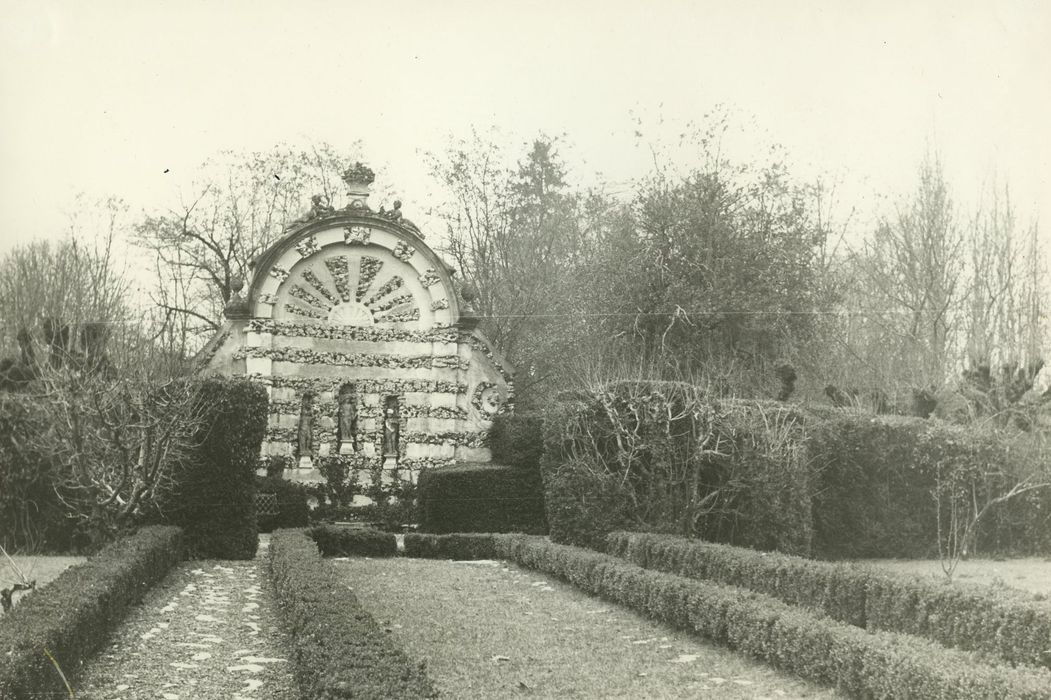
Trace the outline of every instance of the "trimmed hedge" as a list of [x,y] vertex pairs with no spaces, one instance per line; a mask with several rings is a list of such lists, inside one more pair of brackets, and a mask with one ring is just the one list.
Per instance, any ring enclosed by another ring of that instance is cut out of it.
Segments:
[[409,533],[405,535],[405,556],[420,558],[474,560],[479,559],[493,559],[498,557],[495,536],[491,534],[473,533],[436,535],[432,534]]
[[380,557],[395,556],[397,552],[397,540],[395,534],[364,528],[354,528],[326,525],[311,527],[307,532],[324,556],[373,556]]
[[524,469],[538,470],[543,449],[543,416],[534,414],[500,414],[495,416],[489,434],[489,441],[494,462]]
[[378,700],[437,697],[437,690],[425,672],[424,664],[412,661],[405,653],[362,607],[332,565],[322,559],[313,541],[303,530],[279,530],[273,533],[268,555],[269,569],[281,615],[291,636],[293,669],[302,698],[349,698]]
[[304,527],[309,524],[310,512],[307,501],[308,497],[307,490],[303,485],[278,477],[256,477],[256,493],[267,493],[276,494],[278,514],[272,515],[257,514],[258,527],[260,532],[270,532],[274,529]]
[[47,655],[51,655],[68,679],[72,679],[84,661],[103,646],[108,636],[124,618],[127,611],[183,557],[182,530],[168,526],[150,526],[107,546],[85,563],[69,568],[42,589],[22,598],[14,608],[0,619],[0,697],[15,700],[30,700],[46,694],[62,697],[67,695],[62,679]]
[[68,552],[73,542],[73,520],[65,517],[65,508],[56,493],[56,482],[59,477],[54,466],[55,457],[49,432],[53,429],[46,414],[38,405],[39,398],[0,392],[0,544],[8,551],[45,549]]
[[200,403],[204,409],[199,445],[183,469],[170,502],[165,506],[171,521],[185,529],[187,545],[191,558],[252,559],[258,547],[258,533],[255,508],[255,473],[261,444],[268,420],[268,398],[264,386],[247,380],[215,377],[203,380],[198,387]]
[[602,549],[606,535],[615,530],[636,529],[683,534],[726,543],[801,554],[810,553],[812,530],[810,475],[802,440],[804,413],[776,402],[709,399],[696,387],[676,382],[618,382],[579,393],[552,406],[544,422],[544,448],[541,460],[546,510],[552,540]]
[[769,596],[644,569],[612,556],[523,535],[492,535],[499,556],[568,581],[590,593],[624,605],[650,617],[690,631],[797,675],[834,686],[847,695],[870,698],[1051,698],[1051,674],[1045,669],[984,664],[978,654],[946,648],[921,638],[887,632],[870,632],[786,604]]
[[792,556],[770,554],[665,535],[619,532],[609,535],[607,551],[640,566],[700,580],[709,580],[766,594],[788,603],[821,611],[835,619],[858,627],[923,636],[950,647],[992,653],[1011,663],[1051,666],[1051,604],[1036,601],[1023,594],[957,583],[951,585],[910,576],[892,574],[863,567],[809,560]]
[[541,484],[538,470],[496,465],[460,465],[421,472],[418,491],[421,530],[438,533],[463,532],[517,532],[542,533],[546,531]]
[[[1024,459],[1024,452],[1012,447],[1010,434],[951,424],[932,419],[880,416],[849,410],[823,411],[819,419],[808,421],[807,448],[814,472],[813,496],[814,554],[825,558],[937,557],[937,507],[932,495],[941,477],[942,484],[957,483],[956,497],[969,509],[973,492],[981,505],[987,496],[1002,493],[1023,476],[1020,470],[1038,468],[1035,458]],[[1051,488],[1024,495],[995,507],[979,526],[977,546],[985,551],[998,550],[1031,553],[1051,551]],[[942,492],[943,512],[949,511],[947,492]]]

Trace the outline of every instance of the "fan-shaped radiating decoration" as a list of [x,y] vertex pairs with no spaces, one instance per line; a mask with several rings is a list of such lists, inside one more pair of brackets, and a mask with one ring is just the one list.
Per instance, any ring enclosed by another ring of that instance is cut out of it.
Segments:
[[340,255],[324,259],[324,265],[305,270],[287,281],[289,298],[284,306],[284,312],[304,320],[319,320],[345,325],[367,326],[378,324],[417,321],[420,317],[420,310],[415,298],[400,275],[384,276],[384,261],[367,255],[357,256]]

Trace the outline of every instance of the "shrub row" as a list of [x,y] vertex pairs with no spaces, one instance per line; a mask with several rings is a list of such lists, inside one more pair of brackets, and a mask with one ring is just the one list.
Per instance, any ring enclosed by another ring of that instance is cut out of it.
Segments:
[[[869,632],[787,604],[763,594],[707,583],[639,567],[612,556],[524,535],[491,535],[495,555],[561,578],[589,592],[624,605],[650,617],[726,645],[786,671],[838,688],[847,695],[868,698],[1051,698],[1051,674],[1045,669],[984,664],[978,654],[946,648],[922,638],[888,632]],[[459,558],[469,552],[452,552],[451,540],[445,540],[444,555]]]
[[362,607],[329,562],[322,560],[317,548],[306,532],[299,530],[278,530],[273,533],[269,550],[269,572],[282,615],[292,638],[292,659],[301,697],[309,699],[322,698],[392,699],[437,697],[437,692],[422,664],[410,660],[405,653]]
[[167,526],[149,526],[129,537],[110,544],[85,563],[67,569],[44,588],[22,598],[12,611],[0,618],[0,697],[15,700],[28,700],[46,694],[64,698],[68,693],[56,666],[71,680],[83,662],[103,645],[108,635],[123,619],[129,607],[134,604],[183,557],[182,534],[179,528]]
[[587,390],[552,406],[544,423],[544,448],[541,460],[546,512],[553,541],[601,548],[608,532],[629,528],[691,535],[713,541],[802,554],[810,553],[812,530],[810,476],[803,444],[803,414],[778,402],[711,400],[699,388],[676,382],[620,382]]
[[517,532],[544,533],[546,529],[539,472],[535,469],[494,465],[459,465],[459,466],[423,471],[419,480],[420,528],[425,531],[439,533],[462,532]]
[[607,551],[640,566],[701,580],[709,580],[766,594],[787,603],[817,609],[835,619],[858,627],[923,636],[950,647],[992,653],[1012,663],[1051,666],[1051,606],[1023,594],[958,583],[952,584],[847,565],[755,551],[664,535],[619,532],[609,535]]
[[258,533],[255,506],[255,473],[261,444],[268,420],[268,398],[264,386],[247,380],[214,377],[201,381],[198,387],[200,405],[204,408],[198,446],[182,469],[170,502],[164,506],[171,522],[184,528],[189,555],[194,558],[249,559],[254,558],[258,545]]
[[480,533],[447,534],[441,535],[413,533],[405,534],[405,556],[418,558],[471,560],[480,559],[493,559],[498,557],[496,539],[497,535]]
[[328,525],[322,525],[309,528],[308,533],[324,556],[373,556],[378,557],[393,556],[397,555],[397,542],[395,534],[364,528],[356,528]]

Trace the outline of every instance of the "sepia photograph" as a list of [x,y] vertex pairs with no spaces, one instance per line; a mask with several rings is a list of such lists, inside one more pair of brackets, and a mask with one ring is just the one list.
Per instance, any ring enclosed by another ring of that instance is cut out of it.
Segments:
[[1051,700],[1051,31],[1051,5],[1041,0],[534,0],[526,1],[0,0],[0,700],[163,700],[851,698]]

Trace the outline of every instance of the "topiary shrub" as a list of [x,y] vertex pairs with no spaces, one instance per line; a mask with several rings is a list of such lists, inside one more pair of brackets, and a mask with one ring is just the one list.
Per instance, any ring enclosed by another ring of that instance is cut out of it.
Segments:
[[545,420],[545,438],[542,464],[545,504],[552,540],[602,549],[607,533],[620,529],[668,532],[757,548],[803,554],[809,553],[811,535],[810,480],[803,440],[803,413],[775,402],[709,400],[698,387],[673,382],[619,382],[590,389],[553,406]]
[[264,386],[243,379],[207,378],[198,385],[199,402],[203,410],[202,425],[196,447],[181,469],[170,500],[164,509],[171,522],[184,528],[189,555],[194,558],[249,559],[254,557],[259,542],[255,506],[255,474],[261,444],[267,424],[268,398]]
[[495,465],[461,465],[425,471],[420,475],[418,486],[420,529],[426,532],[444,533],[457,532],[520,532],[541,533],[546,531],[539,474],[536,470]]
[[406,556],[419,558],[471,560],[496,558],[496,538],[493,534],[475,533],[465,533],[438,535],[433,534],[407,533],[404,542]]
[[256,494],[273,494],[276,498],[276,514],[257,513],[259,532],[269,532],[277,528],[286,528],[305,527],[309,524],[308,490],[304,485],[281,478],[269,477],[256,477]]

